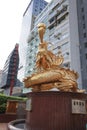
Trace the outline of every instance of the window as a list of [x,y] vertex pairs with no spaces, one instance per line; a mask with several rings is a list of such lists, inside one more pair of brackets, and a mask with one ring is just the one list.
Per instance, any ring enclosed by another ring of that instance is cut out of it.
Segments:
[[83,24],[83,29],[85,29],[85,24]]
[[30,66],[33,64],[29,63],[29,67]]
[[70,63],[66,63],[65,62],[64,67],[70,68]]
[[36,61],[37,60],[34,60],[34,64]]
[[81,11],[84,12],[84,8],[82,8]]
[[29,44],[32,46],[33,46],[33,43]]
[[85,16],[83,14],[82,19],[85,20]]
[[87,52],[85,55],[85,56],[87,60]]
[[51,24],[54,20],[54,17],[52,17],[49,21]]
[[29,56],[29,59],[33,58],[31,57],[33,56]]
[[29,73],[31,73],[30,69],[28,72]]
[[67,55],[69,55],[69,52],[66,52]]
[[86,32],[83,34],[85,39],[86,36]]
[[37,37],[35,40],[38,41]]
[[69,42],[64,42],[66,43],[62,44],[62,52],[69,48]]
[[42,8],[39,9],[42,10]]
[[31,48],[30,52],[34,51],[32,50]]
[[85,44],[85,48],[87,48],[87,42],[83,43]]
[[87,71],[87,65],[86,67],[86,73]]
[[36,46],[35,44],[35,48],[38,48],[37,44]]
[[53,25],[49,27],[49,31],[50,30],[54,28],[54,25]]
[[35,12],[37,12],[37,9],[35,9]]
[[64,21],[65,20],[66,16],[65,14],[64,16],[63,16],[57,21],[59,25],[62,21]]

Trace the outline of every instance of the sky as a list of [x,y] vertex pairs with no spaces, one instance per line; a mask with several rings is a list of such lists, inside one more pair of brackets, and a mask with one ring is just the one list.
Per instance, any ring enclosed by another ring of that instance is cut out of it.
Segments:
[[[11,52],[14,48],[16,43],[19,43],[20,34],[21,30],[22,22],[23,14],[27,7],[30,1],[31,0],[1,0],[0,3],[0,69],[3,69],[5,62],[7,58]],[[49,0],[45,0],[49,2],[51,1]]]

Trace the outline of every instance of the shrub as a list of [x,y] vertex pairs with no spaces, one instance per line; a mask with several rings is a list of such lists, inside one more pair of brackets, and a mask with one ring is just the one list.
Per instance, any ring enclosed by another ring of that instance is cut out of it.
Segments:
[[4,104],[0,105],[0,113],[5,113],[6,109],[6,103],[2,103]]

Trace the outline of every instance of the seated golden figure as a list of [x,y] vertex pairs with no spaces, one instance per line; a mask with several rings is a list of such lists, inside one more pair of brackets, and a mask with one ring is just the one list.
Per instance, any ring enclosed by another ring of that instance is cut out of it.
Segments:
[[48,43],[44,42],[39,45],[38,53],[36,57],[36,67],[39,72],[45,70],[49,69],[47,68],[52,68],[57,67],[61,65],[63,61],[64,60],[62,55],[55,56],[51,51],[47,50],[47,47]]
[[56,88],[61,91],[79,92],[84,92],[84,90],[80,90],[79,91],[77,82],[78,74],[78,73],[73,71],[69,69],[66,69],[61,66],[64,60],[63,56],[62,55],[60,51],[58,55],[59,56],[57,56],[50,51],[49,51],[47,47],[48,47],[48,43],[44,41],[43,42],[43,38],[45,31],[46,27],[44,23],[40,23],[38,26],[38,31],[40,39],[40,43],[38,48],[38,52],[36,58],[36,66],[35,64],[36,73],[35,73],[28,77],[24,79],[25,87],[30,88],[28,87],[32,87],[33,91],[43,91],[48,90],[54,88]]

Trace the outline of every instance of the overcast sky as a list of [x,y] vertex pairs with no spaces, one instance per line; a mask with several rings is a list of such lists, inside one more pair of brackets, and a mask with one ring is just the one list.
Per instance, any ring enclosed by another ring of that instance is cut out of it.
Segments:
[[[31,0],[1,0],[0,3],[0,69],[3,69],[5,62],[8,56],[13,49],[15,45],[15,44],[19,42],[20,35],[22,22],[22,17],[24,12],[30,1]],[[49,2],[52,0],[45,0]]]

